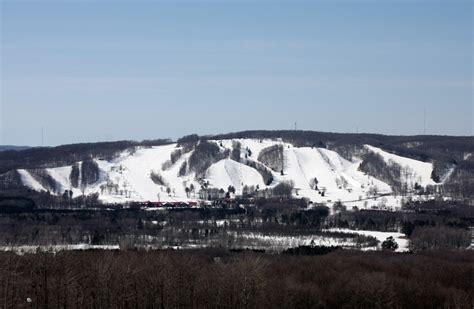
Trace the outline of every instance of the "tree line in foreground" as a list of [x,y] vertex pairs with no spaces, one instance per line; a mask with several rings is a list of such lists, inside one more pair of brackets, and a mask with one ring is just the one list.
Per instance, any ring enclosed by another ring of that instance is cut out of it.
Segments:
[[114,251],[63,252],[56,254],[35,254],[20,256],[8,253],[0,253],[0,307],[5,308],[230,308],[472,308],[474,296],[474,252],[426,252],[418,254],[396,254],[385,252],[368,253],[347,251],[337,251],[318,256],[273,255],[251,252],[234,252],[218,250],[197,250],[193,251],[158,251],[152,252]]

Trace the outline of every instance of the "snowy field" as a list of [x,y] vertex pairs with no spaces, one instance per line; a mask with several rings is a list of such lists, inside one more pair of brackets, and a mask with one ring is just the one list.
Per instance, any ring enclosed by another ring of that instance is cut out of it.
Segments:
[[[206,239],[190,239],[182,241],[177,244],[172,240],[167,240],[161,236],[140,235],[138,239],[137,248],[148,250],[179,249],[196,249],[210,247],[228,247],[234,249],[242,249],[263,250],[278,253],[290,248],[295,248],[301,246],[337,246],[348,249],[369,250],[380,250],[380,246],[376,247],[371,246],[367,243],[356,242],[353,236],[355,234],[374,237],[381,242],[390,236],[394,237],[399,245],[398,251],[402,252],[407,250],[407,243],[402,234],[396,233],[388,233],[372,231],[360,231],[344,229],[329,229],[321,232],[334,232],[348,234],[353,234],[348,236],[342,235],[338,236],[321,234],[307,235],[289,235],[279,234],[270,235],[265,233],[255,232],[246,232],[226,231],[226,236]],[[29,253],[46,252],[53,253],[63,251],[100,250],[120,250],[119,244],[101,245],[79,244],[62,244],[60,245],[30,245],[8,246],[0,246],[0,251],[13,252],[20,255]],[[222,222],[216,226],[223,226]]]
[[354,242],[352,237],[342,238],[317,235],[299,235],[295,236],[279,235],[267,235],[263,233],[238,233],[234,232],[232,234],[235,239],[233,246],[237,248],[260,250],[265,250],[271,252],[280,252],[290,248],[295,248],[301,246],[338,246],[346,248],[357,248],[357,244]]
[[409,247],[409,242],[405,234],[401,233],[393,232],[381,232],[377,231],[359,230],[344,229],[336,228],[331,229],[327,229],[322,231],[334,232],[351,233],[375,237],[380,243],[377,248],[366,248],[375,250],[380,248],[381,243],[389,237],[393,237],[397,243],[398,247],[397,252],[405,252],[409,250],[408,245]]
[[71,251],[94,250],[119,250],[119,245],[101,245],[79,244],[73,245],[50,245],[46,246],[42,245],[32,245],[10,246],[0,246],[0,251],[7,252],[13,252],[20,255],[30,253],[47,252],[51,253],[63,251]]

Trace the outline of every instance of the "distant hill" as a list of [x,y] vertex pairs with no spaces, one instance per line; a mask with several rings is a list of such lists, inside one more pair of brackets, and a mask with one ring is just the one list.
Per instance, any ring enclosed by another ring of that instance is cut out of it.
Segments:
[[29,146],[22,146],[6,145],[0,145],[0,151],[5,151],[10,150],[19,151],[24,150],[30,148]]
[[[0,153],[0,189],[13,189],[25,186],[36,191],[47,191],[59,195],[68,190],[76,196],[83,194],[97,194],[101,200],[108,202],[122,202],[130,200],[147,201],[181,201],[191,199],[205,199],[211,196],[225,196],[226,190],[247,196],[266,196],[279,195],[288,183],[292,183],[294,195],[308,198],[317,203],[328,203],[340,200],[351,206],[365,208],[381,204],[400,205],[403,196],[425,192],[437,192],[452,198],[469,199],[474,198],[474,137],[433,136],[390,136],[370,134],[342,134],[308,131],[247,131],[222,135],[206,136],[189,135],[179,139],[175,142],[168,139],[144,141],[124,141],[76,144],[54,147],[32,148],[20,151],[4,151]],[[380,200],[371,197],[378,196]]]

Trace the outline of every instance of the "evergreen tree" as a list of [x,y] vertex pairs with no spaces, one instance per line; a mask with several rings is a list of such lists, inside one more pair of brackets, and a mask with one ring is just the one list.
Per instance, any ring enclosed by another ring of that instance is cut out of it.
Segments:
[[382,248],[383,250],[394,251],[397,249],[398,249],[398,245],[392,236],[389,236],[382,244]]

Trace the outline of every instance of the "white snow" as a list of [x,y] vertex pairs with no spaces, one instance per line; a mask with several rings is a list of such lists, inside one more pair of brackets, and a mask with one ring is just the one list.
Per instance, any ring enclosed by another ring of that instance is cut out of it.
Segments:
[[396,155],[385,151],[379,148],[369,145],[364,145],[367,149],[382,156],[386,163],[394,162],[404,168],[408,175],[403,175],[404,181],[408,180],[408,185],[413,186],[417,182],[422,186],[433,185],[437,184],[431,179],[431,175],[433,170],[433,164],[428,162],[424,162]]
[[349,233],[353,233],[367,236],[371,236],[377,239],[380,243],[378,248],[379,250],[382,242],[386,240],[390,236],[394,238],[398,246],[397,252],[405,252],[409,250],[409,241],[406,237],[406,235],[402,233],[392,232],[385,232],[365,230],[356,230],[336,228],[326,229],[322,231],[336,232]]
[[[72,167],[73,166],[64,166],[66,167],[52,168],[45,169],[55,180],[58,186],[59,186],[58,191],[61,192],[72,189],[69,177],[71,173]],[[74,190],[74,195],[78,195],[79,194],[79,190]]]
[[448,169],[444,175],[442,175],[440,179],[441,183],[444,183],[449,180],[451,176],[454,172],[456,167],[455,166],[454,164],[453,166]]
[[0,246],[0,251],[7,252],[13,252],[19,255],[22,255],[27,253],[46,252],[55,253],[61,251],[69,251],[92,250],[119,250],[119,245],[101,245],[79,244],[65,244],[63,245],[31,245],[9,246]]
[[[118,159],[114,163],[110,168],[109,177],[113,181],[119,183],[121,187],[132,193],[132,199],[146,201],[173,201],[177,200],[184,201],[188,200],[185,191],[185,187],[193,183],[195,187],[199,187],[193,175],[179,177],[178,174],[179,169],[183,162],[189,157],[190,153],[186,154],[169,169],[164,171],[162,168],[163,163],[169,160],[171,153],[177,148],[175,143],[170,145],[160,146],[149,148],[139,148],[132,154],[125,153]],[[164,179],[167,184],[164,186],[158,185],[153,182],[150,177],[152,171],[158,172]],[[169,196],[165,190],[169,187],[172,192]]]
[[[336,152],[321,148],[311,148],[307,147],[299,148],[290,147],[284,149],[284,176],[276,176],[283,180],[292,180],[296,188],[301,196],[307,197],[316,202],[354,201],[367,197],[368,193],[370,187],[376,187],[380,193],[391,193],[390,186],[383,182],[366,175],[358,170],[359,162],[353,163],[344,159]],[[311,189],[310,181],[317,177],[319,190],[325,190],[325,196],[323,197],[315,190]]]
[[23,169],[18,169],[20,170],[17,170],[20,175],[22,183],[26,186],[36,191],[47,191],[28,171]]
[[[283,181],[293,181],[295,185],[295,197],[306,197],[316,203],[325,203],[330,206],[339,200],[349,207],[370,208],[375,206],[400,207],[401,198],[390,195],[392,191],[389,185],[358,170],[361,161],[348,161],[335,152],[324,148],[297,147],[279,140],[261,139],[236,139],[234,140],[216,140],[222,150],[231,149],[235,141],[241,144],[241,157],[243,161],[249,148],[252,154],[245,159],[258,162],[258,155],[264,149],[273,145],[282,145],[284,150],[284,175],[273,171],[274,182],[270,186],[274,186]],[[113,160],[109,161],[96,159],[100,172],[99,181],[84,188],[84,194],[99,193],[99,198],[107,203],[134,201],[196,201],[200,185],[193,173],[183,176],[178,176],[181,165],[191,156],[192,152],[186,153],[168,169],[163,170],[162,165],[170,159],[171,153],[177,149],[177,143],[163,146],[147,147],[139,147],[132,151],[126,150]],[[227,158],[211,165],[207,171],[205,177],[213,187],[226,189],[230,186],[235,186],[237,194],[241,192],[244,185],[251,186],[259,186],[262,190],[266,187],[259,172],[245,164]],[[420,180],[420,185],[435,184],[431,179],[432,164],[398,156],[366,144],[367,149],[379,153],[387,162],[394,161],[413,172],[412,180]],[[73,188],[70,180],[71,166],[45,169],[55,180],[59,186],[58,195],[67,190],[72,190],[75,197],[83,194],[81,188]],[[23,183],[30,188],[40,191],[46,189],[26,170],[18,170]],[[152,172],[159,173],[165,181],[166,185],[157,185],[149,178]],[[317,177],[319,192],[310,188],[310,181]],[[195,186],[195,192],[187,196],[185,187]],[[326,192],[324,197],[319,193],[322,189]],[[374,189],[379,193],[372,197]],[[168,187],[172,193],[166,193]]]
[[244,152],[247,148],[251,150],[251,155],[248,159],[253,159],[256,161],[261,151],[266,148],[272,146],[276,144],[284,145],[285,146],[289,145],[282,142],[281,139],[274,140],[268,139],[233,139],[231,140],[218,140],[218,144],[222,143],[223,147],[227,149],[232,149],[233,142],[237,142],[241,143],[242,157]]
[[262,176],[260,175],[258,171],[246,165],[230,159],[224,159],[210,166],[206,174],[206,178],[213,187],[226,189],[231,186],[235,187],[237,194],[240,194],[244,185],[251,186],[258,186],[262,188],[265,186]]
[[[264,249],[270,251],[275,251],[277,252],[285,250],[289,248],[295,248],[301,246],[307,246],[311,245],[318,246],[334,246],[351,247],[355,245],[351,238],[337,238],[328,236],[328,237],[317,235],[300,235],[296,236],[278,235],[268,235],[260,233],[243,233],[229,232],[233,234],[236,239],[243,239],[244,248],[251,249]],[[238,243],[233,245],[238,247]]]
[[403,252],[408,250],[408,242],[404,234],[398,233],[341,229],[334,228],[322,230],[324,232],[336,232],[350,234],[356,234],[374,237],[380,242],[379,247],[367,247],[368,244],[357,244],[353,237],[349,236],[345,237],[337,237],[329,235],[297,235],[293,236],[289,235],[268,235],[263,233],[249,232],[229,232],[235,239],[233,245],[235,247],[239,247],[251,249],[263,249],[269,251],[274,251],[278,252],[290,248],[295,248],[301,246],[339,246],[345,248],[351,248],[365,250],[381,250],[380,244],[388,237],[392,235],[399,246],[396,252]]

